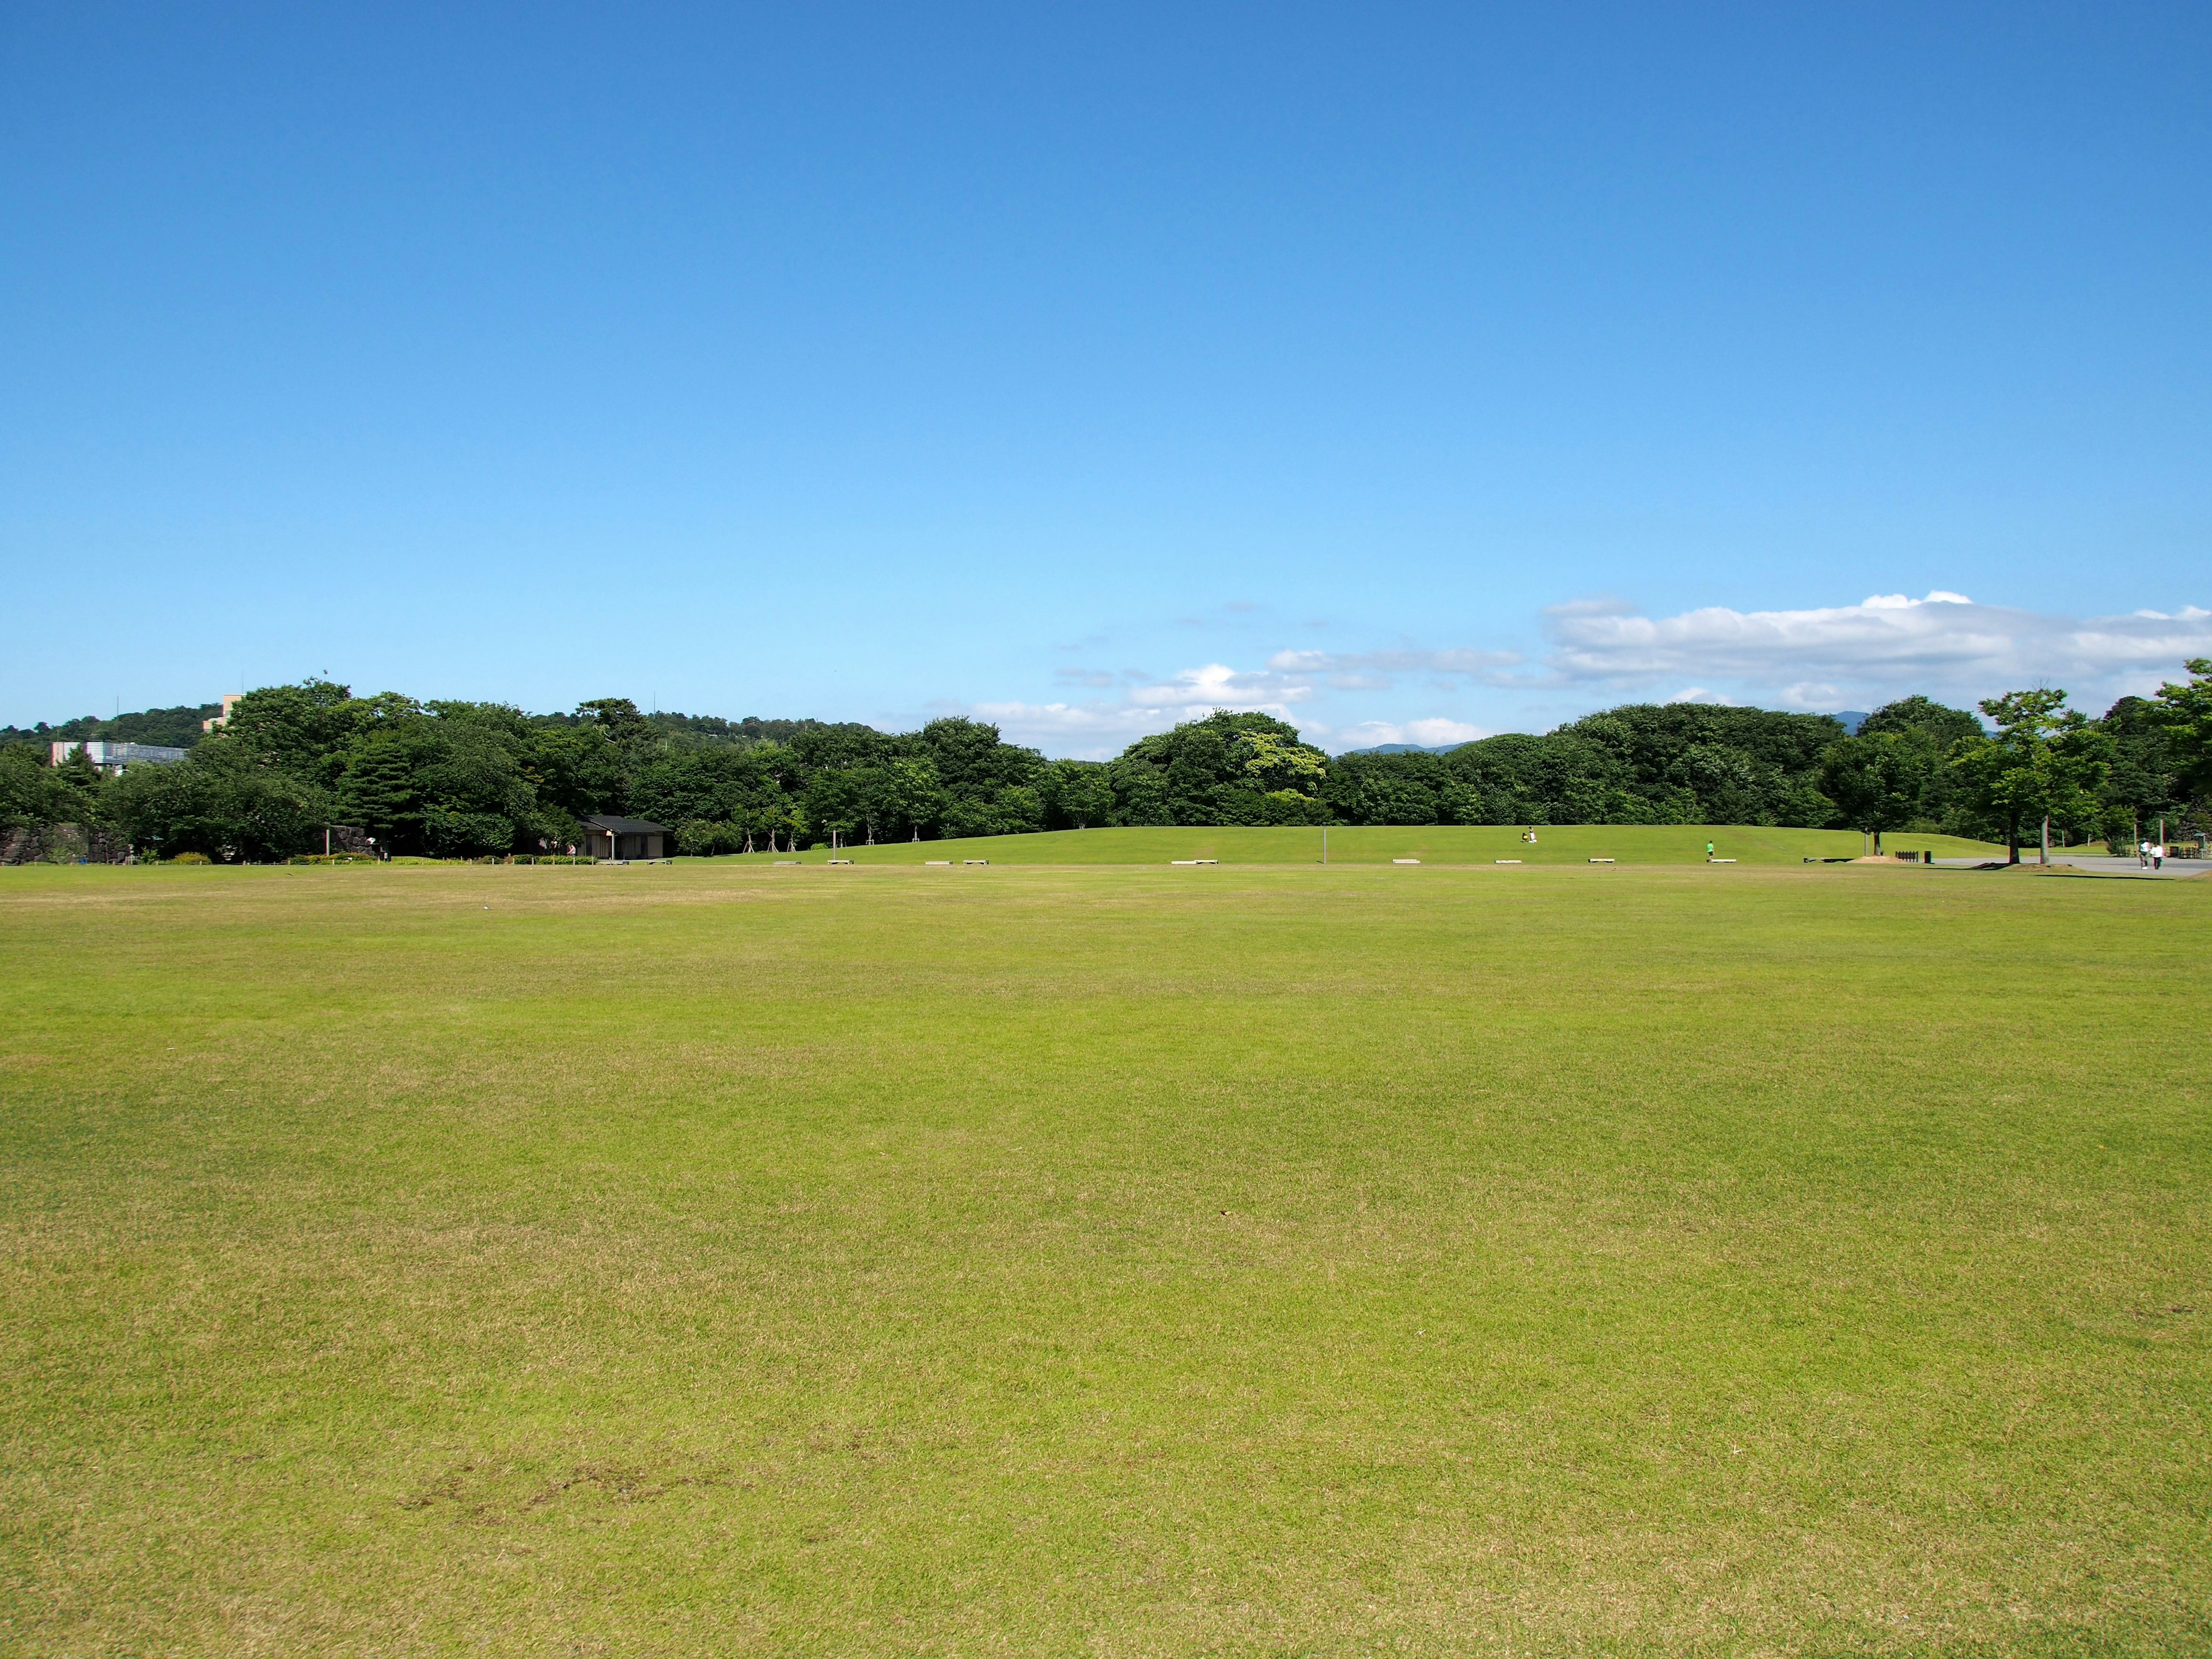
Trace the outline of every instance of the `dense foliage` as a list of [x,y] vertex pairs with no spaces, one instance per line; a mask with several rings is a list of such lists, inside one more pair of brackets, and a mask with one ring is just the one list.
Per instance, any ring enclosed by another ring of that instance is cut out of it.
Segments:
[[[681,852],[699,854],[1127,824],[1741,823],[1938,831],[2014,841],[2047,818],[2062,839],[2131,842],[2162,817],[2172,830],[2203,820],[2212,786],[2212,663],[2151,699],[2124,697],[2100,720],[2066,708],[2059,691],[2019,691],[1980,705],[1986,720],[1915,696],[1878,710],[1851,736],[1832,717],[1685,703],[1618,707],[1538,735],[1502,734],[1447,751],[1326,755],[1271,715],[1223,711],[1139,740],[1112,762],[1048,761],[983,723],[951,717],[896,735],[855,724],[643,714],[627,699],[595,699],[567,714],[534,716],[502,705],[356,696],[321,680],[254,690],[179,764],[138,766],[107,779],[80,757],[52,767],[42,742],[0,742],[0,830],[60,823],[97,825],[149,853],[253,861],[319,849],[326,827],[348,826],[386,852],[456,857],[563,849],[579,842],[581,818],[605,812],[669,824]],[[203,715],[179,708],[99,723],[108,735],[147,741]]]
[[221,714],[220,703],[195,707],[185,706],[122,714],[110,720],[88,714],[53,726],[40,721],[29,727],[0,726],[0,747],[21,744],[34,745],[43,750],[53,741],[84,740],[132,743],[190,749],[202,738],[204,723]]
[[1334,763],[1325,795],[1338,821],[1367,823],[1730,823],[1820,825],[1830,822],[1832,808],[1818,793],[1814,775],[1822,751],[1844,736],[1832,717],[1680,703],[1626,706],[1586,717],[1540,736],[1507,734],[1462,745],[1447,754],[1350,755]]

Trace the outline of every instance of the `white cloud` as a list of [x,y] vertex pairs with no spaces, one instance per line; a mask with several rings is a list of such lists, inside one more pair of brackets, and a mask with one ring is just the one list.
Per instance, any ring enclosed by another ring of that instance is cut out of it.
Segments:
[[1519,653],[1455,648],[1439,650],[1395,650],[1358,653],[1334,653],[1316,650],[1284,650],[1269,658],[1267,667],[1280,672],[1328,676],[1337,689],[1388,689],[1390,674],[1425,673],[1443,677],[1465,677],[1494,683],[1502,672],[1521,665],[1524,659]]
[[1973,603],[1964,595],[1937,590],[1922,599],[1877,594],[1854,606],[1746,612],[1715,606],[1652,619],[1615,602],[1586,599],[1547,611],[1553,669],[1565,680],[1629,685],[1680,676],[1700,682],[1680,697],[1711,698],[1705,681],[1734,682],[1755,700],[1812,708],[1917,690],[1973,698],[2022,685],[2061,684],[2091,700],[2175,673],[2183,659],[2212,653],[2212,611],[2191,606],[2175,615],[2158,613],[2079,619]]
[[1551,650],[1540,662],[1516,652],[1469,647],[1361,651],[1279,650],[1257,671],[1209,662],[1158,679],[1134,670],[1060,669],[1076,701],[972,704],[965,711],[999,724],[1009,738],[1059,753],[1107,757],[1136,738],[1224,708],[1267,712],[1301,726],[1309,738],[1336,749],[1404,742],[1431,747],[1489,735],[1485,728],[1443,715],[1368,720],[1332,728],[1332,694],[1384,692],[1408,676],[1427,683],[1414,706],[1449,707],[1471,686],[1543,695],[1550,720],[1601,702],[1649,698],[1806,709],[1873,708],[1894,697],[1920,690],[1963,706],[2012,688],[2060,684],[2092,713],[2121,693],[2149,691],[2191,657],[2212,656],[2212,611],[2197,607],[2081,619],[1976,603],[1965,594],[1936,588],[1917,599],[1903,593],[1871,595],[1855,605],[1752,612],[1712,606],[1653,619],[1614,599],[1583,599],[1543,613]]
[[1178,711],[1178,718],[1195,718],[1215,708],[1255,709],[1287,716],[1287,705],[1311,698],[1313,688],[1309,679],[1271,672],[1245,672],[1218,664],[1181,671],[1162,684],[1132,686],[1124,695],[1128,705],[1161,710],[1198,711],[1198,715]]
[[1373,720],[1361,722],[1334,732],[1334,746],[1340,750],[1402,743],[1431,748],[1470,742],[1492,734],[1486,728],[1442,717],[1428,717],[1397,723]]
[[1945,604],[1970,605],[1973,602],[1966,596],[1942,590],[1932,590],[1923,599],[1915,600],[1903,594],[1870,596],[1863,602],[1862,608],[1871,610],[1903,610],[1926,604]]
[[1288,720],[1295,717],[1292,705],[1310,700],[1315,690],[1309,679],[1273,672],[1243,672],[1218,663],[1176,672],[1162,684],[1131,686],[1119,699],[1102,699],[1077,703],[987,702],[975,705],[970,713],[999,725],[1009,740],[1034,744],[1089,756],[1115,753],[1136,737],[1167,729],[1182,721],[1201,719],[1218,708],[1264,712]]

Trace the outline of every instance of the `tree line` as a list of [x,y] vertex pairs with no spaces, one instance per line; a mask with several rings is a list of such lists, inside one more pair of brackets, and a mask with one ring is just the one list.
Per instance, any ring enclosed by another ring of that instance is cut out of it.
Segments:
[[1271,715],[1223,711],[1136,741],[1111,762],[1050,761],[982,722],[948,717],[902,734],[857,724],[643,714],[629,699],[596,698],[564,714],[529,714],[506,705],[354,694],[327,680],[263,688],[240,699],[224,726],[202,737],[194,709],[71,724],[161,732],[190,750],[185,761],[104,775],[80,754],[53,766],[44,744],[62,728],[0,729],[0,828],[84,824],[148,854],[258,862],[320,849],[328,826],[351,826],[391,852],[456,858],[563,850],[580,841],[580,820],[594,813],[648,818],[672,827],[679,852],[701,854],[1113,825],[1743,823],[1942,832],[2020,843],[2024,834],[2131,843],[2155,817],[2202,824],[2212,792],[2212,662],[2197,659],[2154,698],[2125,697],[2094,720],[2052,690],[2017,691],[1981,703],[1982,717],[1917,696],[1886,705],[1850,734],[1832,717],[1701,704],[1631,705],[1587,716],[1540,735],[1503,734],[1438,753],[1327,755]]

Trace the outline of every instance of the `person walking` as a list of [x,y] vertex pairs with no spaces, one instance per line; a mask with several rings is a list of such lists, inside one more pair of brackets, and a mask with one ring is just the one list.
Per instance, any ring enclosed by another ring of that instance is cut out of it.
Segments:
[[2165,846],[2161,843],[2152,843],[2149,849],[2151,866],[2154,872],[2162,868],[2162,860],[2166,852]]
[[2148,841],[2139,842],[2138,853],[2140,868],[2149,868],[2149,844]]
[[1709,839],[1705,846],[1705,855],[1709,862],[1713,859],[1715,853],[1715,842]]

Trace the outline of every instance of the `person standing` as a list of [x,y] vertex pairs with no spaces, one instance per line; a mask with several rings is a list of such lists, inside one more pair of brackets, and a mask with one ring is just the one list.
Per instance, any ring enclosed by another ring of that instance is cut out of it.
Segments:
[[1705,847],[1705,855],[1709,862],[1713,859],[1715,853],[1715,842],[1709,839]]
[[2138,843],[2139,868],[2149,868],[2149,844],[2147,840]]
[[2166,852],[2165,846],[2161,843],[2152,843],[2149,849],[2151,866],[2154,871],[2162,869],[2162,860]]

